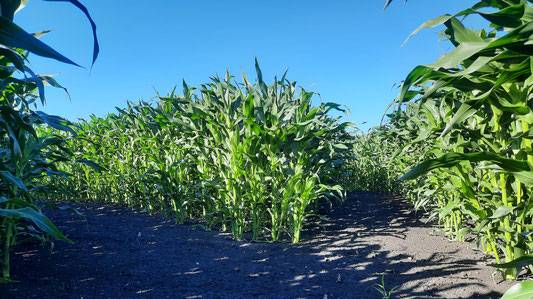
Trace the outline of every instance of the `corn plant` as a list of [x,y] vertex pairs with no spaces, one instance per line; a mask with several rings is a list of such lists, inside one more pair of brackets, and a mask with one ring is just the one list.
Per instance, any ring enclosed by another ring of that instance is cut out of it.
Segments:
[[395,293],[397,289],[397,287],[390,288],[386,287],[385,282],[385,275],[381,275],[380,282],[375,284],[374,285],[374,289],[381,295],[383,299],[389,299],[393,298],[394,291]]
[[[51,176],[64,175],[57,169],[56,164],[64,161],[69,154],[68,150],[62,146],[63,140],[62,135],[50,135],[44,136],[37,134],[37,127],[47,126],[58,130],[71,131],[68,122],[59,117],[50,115],[32,109],[38,102],[45,103],[44,84],[62,88],[51,76],[36,75],[26,64],[30,52],[65,63],[76,64],[39,40],[36,36],[25,31],[13,22],[15,13],[26,5],[26,1],[15,1],[1,0],[0,5],[0,63],[1,67],[0,76],[0,225],[0,259],[1,273],[0,280],[9,282],[11,273],[10,254],[11,248],[20,237],[29,236],[43,239],[43,233],[61,240],[68,240],[44,214],[34,200],[34,196],[39,192],[45,190],[48,186],[41,184],[43,176]],[[95,25],[84,6],[77,1],[66,1],[71,2],[85,13],[92,25],[95,39],[93,63],[98,54],[98,45],[96,41]]]
[[254,239],[260,235],[263,221],[268,213],[271,239],[277,241],[285,231],[291,236],[293,242],[298,242],[308,207],[328,192],[340,190],[338,185],[329,185],[322,181],[321,172],[331,166],[332,161],[347,147],[340,137],[348,125],[328,116],[329,111],[340,108],[337,104],[327,103],[313,108],[311,104],[313,94],[302,89],[298,94],[294,82],[288,82],[285,77],[269,86],[263,81],[261,71],[256,61],[256,67],[258,78],[256,86],[252,86],[246,78],[242,87],[231,82],[232,78],[228,73],[224,80],[214,77],[212,83],[203,85],[200,91],[201,97],[196,97],[192,90],[185,85],[184,98],[166,99],[177,103],[186,102],[193,103],[183,112],[181,121],[187,125],[190,140],[196,141],[199,153],[195,155],[200,173],[204,180],[212,182],[212,201],[223,227],[228,226],[235,238],[241,238],[250,221]]
[[270,239],[276,241],[289,235],[293,242],[298,242],[306,217],[318,200],[333,194],[342,195],[341,188],[333,180],[348,151],[349,137],[346,130],[350,126],[329,115],[332,110],[341,110],[340,106],[330,103],[312,106],[314,93],[298,88],[284,77],[268,86],[263,80],[261,71],[256,63],[258,78],[254,86],[244,77],[241,83],[234,82],[234,78],[228,74],[222,79],[214,76],[210,82],[194,88],[183,83],[183,96],[174,91],[153,104],[144,103],[132,104],[105,118],[92,118],[77,124],[78,137],[68,142],[68,147],[78,159],[91,160],[104,168],[96,173],[88,167],[80,164],[64,163],[62,169],[73,175],[57,182],[56,190],[72,190],[86,199],[124,203],[131,206],[174,215],[178,223],[190,219],[202,219],[207,226],[230,231],[237,240],[251,230],[253,239],[260,239],[270,232]]
[[[418,179],[414,184],[418,187],[411,192],[413,200],[433,212],[451,236],[461,239],[468,233],[476,234],[483,249],[494,256],[498,262],[510,262],[533,251],[532,231],[533,205],[532,199],[533,157],[531,135],[531,104],[533,100],[532,51],[533,21],[530,1],[511,1],[481,1],[470,8],[453,15],[445,15],[424,23],[415,33],[425,28],[441,25],[445,26],[444,34],[455,48],[433,64],[418,66],[404,80],[398,100],[397,116],[394,129],[403,140],[414,138],[403,147],[403,156],[419,164],[404,175],[403,179]],[[471,15],[478,15],[489,22],[489,27],[476,31],[465,27],[459,19]],[[505,277],[511,279],[517,276],[517,269],[505,269]],[[414,148],[418,155],[409,154]]]

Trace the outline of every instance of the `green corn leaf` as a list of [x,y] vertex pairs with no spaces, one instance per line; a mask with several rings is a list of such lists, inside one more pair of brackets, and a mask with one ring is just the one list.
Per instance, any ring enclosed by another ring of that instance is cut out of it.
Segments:
[[533,280],[526,280],[514,285],[505,292],[501,298],[502,299],[529,299],[533,298]]
[[496,25],[504,27],[513,28],[522,25],[521,19],[524,14],[525,10],[525,6],[523,2],[521,3],[504,8],[501,10],[491,13],[486,13],[476,10],[476,14],[477,13],[487,20]]
[[0,176],[4,178],[6,180],[11,184],[15,186],[24,191],[28,191],[28,190],[23,181],[19,178],[12,174],[11,172],[7,171],[0,171]]
[[[470,8],[462,11],[454,15],[448,15],[450,14],[443,15],[425,22],[409,35],[403,43],[404,46],[411,38],[422,30],[436,27],[445,23],[456,17],[463,17],[472,14],[477,14],[499,26],[508,27],[517,27],[522,25],[519,18],[523,16],[525,8],[523,3],[507,7],[499,11],[492,13],[484,13],[476,9],[481,7],[479,3]],[[485,4],[482,6],[491,6]],[[386,6],[391,3],[389,2]]]
[[445,24],[451,33],[450,39],[454,44],[459,45],[465,43],[480,43],[485,41],[479,34],[479,33],[472,30],[466,28],[458,19],[454,17],[447,21]]
[[25,208],[11,209],[0,209],[0,215],[4,217],[15,218],[23,218],[28,220],[34,223],[37,227],[43,231],[59,240],[69,241],[57,227],[44,215],[40,212],[32,208],[26,207]]
[[38,75],[38,76],[43,82],[47,83],[52,86],[56,88],[62,89],[67,95],[69,98],[70,99],[71,99],[70,95],[67,89],[58,83],[52,76],[46,75]]
[[[398,100],[401,102],[405,101],[406,96],[410,88],[414,85],[428,78],[433,74],[433,70],[431,67],[419,65],[411,71],[403,82],[399,98]],[[411,97],[407,98],[411,100]]]
[[34,83],[37,87],[39,96],[40,99],[42,104],[44,105],[46,101],[45,96],[45,89],[43,81],[40,77],[33,72],[30,68],[25,66],[25,72],[29,73],[32,76],[21,79],[11,78],[12,81],[15,82],[22,84],[30,83]]
[[90,14],[88,10],[80,1],[76,0],[46,0],[44,1],[55,2],[68,2],[72,4],[80,10],[81,10],[86,17],[89,21],[91,26],[93,38],[93,53],[92,64],[93,66],[95,62],[98,57],[100,48],[99,47],[99,43],[96,30],[96,25]]
[[507,172],[515,176],[516,178],[520,179],[520,181],[528,185],[533,185],[533,171],[519,171],[515,172]]
[[406,39],[403,43],[402,46],[406,44],[410,39],[421,31],[425,29],[433,28],[435,27],[443,24],[452,18],[454,17],[451,15],[446,14],[430,20],[425,22],[412,32]]
[[95,162],[84,158],[80,158],[82,159],[77,159],[76,162],[86,165],[94,169],[94,170],[99,172],[107,170],[106,168]]
[[0,16],[0,44],[6,45],[6,46],[24,49],[40,56],[50,58],[69,64],[80,66],[75,63],[50,47],[12,22],[5,18]]
[[487,47],[488,43],[482,41],[480,42],[463,42],[457,47],[449,53],[445,55],[432,65],[435,69],[444,68],[452,68],[456,67],[465,60],[471,57]]
[[466,102],[463,102],[457,111],[448,123],[447,123],[445,128],[441,134],[441,137],[449,133],[452,129],[455,124],[461,123],[465,120],[470,117],[475,113],[477,109],[470,104]]
[[497,208],[493,215],[488,218],[495,219],[499,219],[504,217],[512,213],[514,209],[515,208],[505,206],[501,206]]
[[527,266],[532,265],[533,265],[533,255],[524,255],[510,262],[498,264],[490,264],[490,266],[498,268],[507,269],[520,269]]
[[425,161],[416,166],[403,176],[399,180],[408,180],[413,179],[434,169],[441,168],[449,168],[457,165],[463,161],[477,162],[486,161],[493,163],[504,170],[514,172],[529,170],[529,167],[526,161],[515,160],[506,158],[496,154],[488,152],[478,152],[474,153],[468,153],[464,154],[460,153],[447,153],[438,158]]
[[75,137],[76,133],[72,128],[72,124],[69,121],[58,116],[52,115],[47,114],[41,111],[35,111],[34,113],[38,116],[41,121],[46,124],[53,128],[73,134]]
[[[507,34],[493,41],[488,44],[486,49],[493,49],[505,46],[516,44],[530,40],[530,37],[533,32],[533,22],[530,22],[519,27],[513,30]],[[514,50],[518,50],[523,49],[523,54],[530,54],[527,47],[515,47]]]
[[0,45],[0,55],[4,56],[7,59],[20,71],[25,72],[24,59],[19,53],[2,45]]

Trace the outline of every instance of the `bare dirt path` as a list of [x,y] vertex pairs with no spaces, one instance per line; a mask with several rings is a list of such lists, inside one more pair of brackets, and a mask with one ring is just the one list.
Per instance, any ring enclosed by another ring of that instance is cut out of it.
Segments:
[[372,193],[355,193],[344,204],[334,208],[306,231],[301,245],[238,242],[231,240],[229,235],[206,231],[194,225],[176,225],[171,221],[160,217],[107,205],[90,204],[78,207],[85,217],[66,211],[50,211],[51,217],[75,243],[69,244],[57,242],[53,250],[34,244],[19,245],[15,250],[13,261],[13,276],[20,282],[0,286],[0,298],[256,298],[381,298],[373,286],[384,274],[386,287],[398,287],[393,298],[497,298],[510,284],[493,282],[492,271],[482,254],[472,249],[470,244],[449,241],[437,233],[435,229],[418,221],[399,200],[385,195]]

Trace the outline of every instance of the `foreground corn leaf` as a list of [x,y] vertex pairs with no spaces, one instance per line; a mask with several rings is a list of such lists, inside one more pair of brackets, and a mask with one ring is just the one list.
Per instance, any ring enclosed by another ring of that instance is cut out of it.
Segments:
[[499,264],[492,264],[490,265],[497,268],[514,269],[520,269],[527,266],[532,265],[533,265],[533,255],[525,255],[527,256],[522,256],[510,262]]
[[96,29],[96,24],[92,18],[88,10],[80,1],[76,0],[45,0],[43,1],[54,2],[69,2],[80,10],[81,10],[88,20],[89,20],[92,31],[93,39],[93,51],[92,64],[94,65],[98,57],[100,49]]
[[415,167],[399,179],[404,180],[413,179],[434,169],[441,168],[449,168],[457,165],[463,161],[478,162],[486,161],[494,164],[498,166],[503,170],[510,172],[517,172],[529,170],[529,167],[526,161],[515,160],[506,158],[496,154],[488,152],[481,152],[477,153],[469,153],[465,154],[457,153],[447,153],[438,158],[425,161]]
[[529,299],[533,298],[533,280],[527,280],[519,283],[507,290],[501,298],[502,299]]
[[30,221],[35,224],[38,228],[59,240],[68,241],[68,239],[61,232],[45,215],[38,211],[32,208],[26,207],[27,208],[8,209],[4,209],[0,208],[0,216],[4,217],[13,218],[22,218]]
[[12,21],[15,14],[15,13],[21,9],[27,4],[28,0],[3,0],[1,3],[0,11],[0,15]]
[[25,31],[17,25],[6,18],[0,16],[0,44],[11,47],[20,48],[41,56],[54,59],[62,62],[79,66],[71,60],[67,58],[35,37]]

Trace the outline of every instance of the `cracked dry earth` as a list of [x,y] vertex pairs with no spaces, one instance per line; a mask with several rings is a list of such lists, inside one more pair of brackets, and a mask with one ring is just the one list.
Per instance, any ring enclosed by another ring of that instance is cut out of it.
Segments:
[[47,212],[53,220],[75,244],[56,242],[53,249],[35,244],[24,244],[16,247],[13,256],[13,276],[18,282],[0,286],[0,298],[265,298],[382,298],[374,287],[383,274],[386,288],[396,287],[395,298],[498,298],[510,284],[492,275],[494,270],[486,265],[489,261],[469,243],[450,242],[434,227],[421,223],[398,198],[376,193],[354,193],[344,203],[335,206],[322,217],[314,219],[303,234],[303,242],[296,246],[285,243],[261,243],[231,240],[230,235],[207,231],[195,225],[176,225],[170,220],[120,207],[100,204],[73,205],[82,213],[82,217],[70,211],[52,210]]

